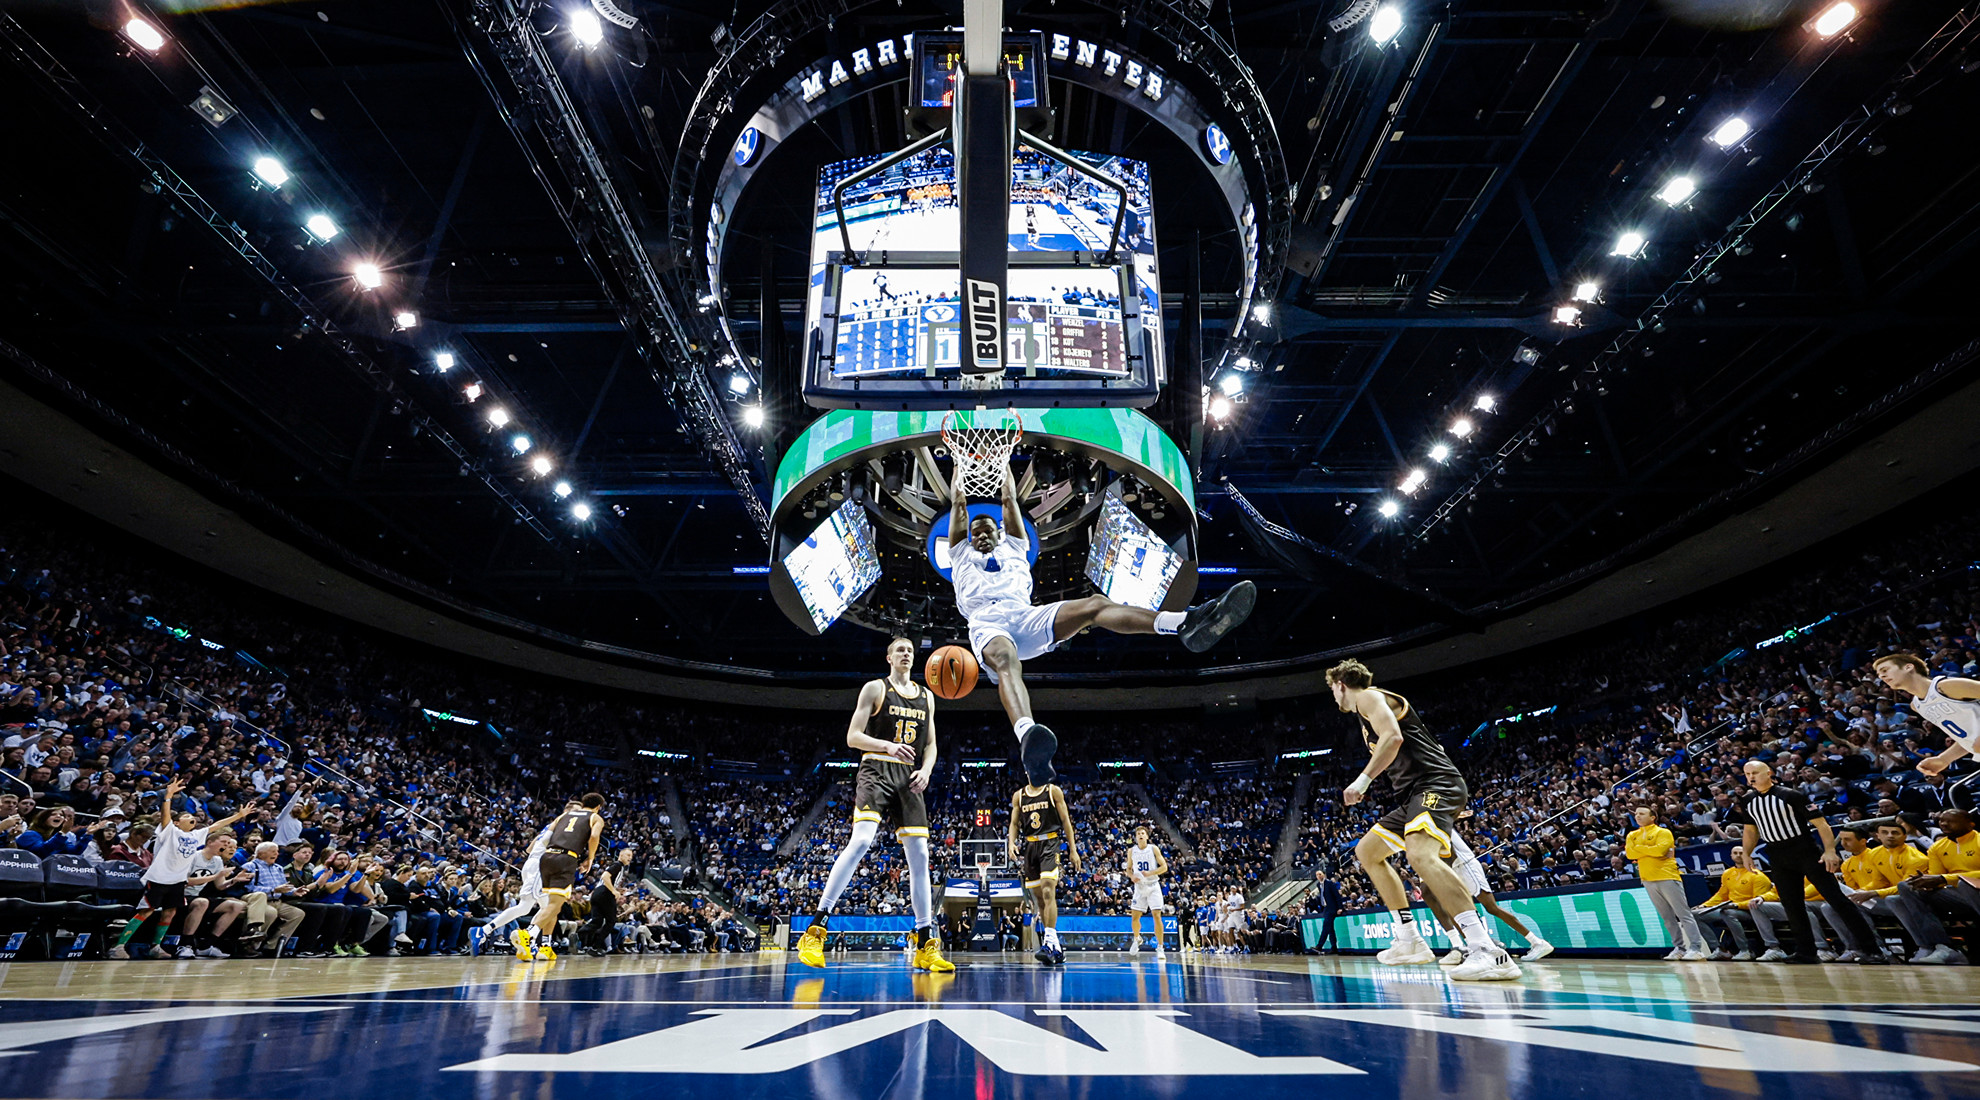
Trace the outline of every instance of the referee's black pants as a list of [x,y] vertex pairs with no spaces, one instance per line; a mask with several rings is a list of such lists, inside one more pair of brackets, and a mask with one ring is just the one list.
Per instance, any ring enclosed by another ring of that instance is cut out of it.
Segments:
[[1819,843],[1813,835],[1806,835],[1794,841],[1764,844],[1772,880],[1794,936],[1796,955],[1808,961],[1816,961],[1816,941],[1806,908],[1805,883],[1812,883],[1833,908],[1836,915],[1863,944],[1876,944],[1876,934],[1861,910],[1849,901],[1842,885],[1821,863]]

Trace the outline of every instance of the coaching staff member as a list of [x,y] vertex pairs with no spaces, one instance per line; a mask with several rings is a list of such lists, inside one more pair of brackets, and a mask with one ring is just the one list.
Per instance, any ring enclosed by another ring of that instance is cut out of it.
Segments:
[[[1791,963],[1817,963],[1816,945],[1806,908],[1804,882],[1812,883],[1859,943],[1874,944],[1877,937],[1860,910],[1845,903],[1848,895],[1833,874],[1840,863],[1833,834],[1826,820],[1814,811],[1806,793],[1774,784],[1772,766],[1758,760],[1749,760],[1742,769],[1750,789],[1741,794],[1730,821],[1743,825],[1746,850],[1753,853],[1764,842],[1772,879],[1795,938],[1795,953],[1783,961]],[[1884,958],[1866,953],[1859,962],[1882,963]]]

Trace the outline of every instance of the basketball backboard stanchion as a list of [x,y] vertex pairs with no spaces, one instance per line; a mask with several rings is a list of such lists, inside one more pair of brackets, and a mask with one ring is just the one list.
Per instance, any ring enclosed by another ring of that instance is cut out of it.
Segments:
[[1016,135],[1015,102],[1011,82],[1004,72],[1002,0],[966,0],[963,34],[963,72],[955,83],[956,94],[950,129],[955,158],[960,225],[959,244],[961,291],[966,339],[961,374],[963,387],[973,390],[1001,389],[1006,361],[1005,325],[1009,270],[1009,223]]

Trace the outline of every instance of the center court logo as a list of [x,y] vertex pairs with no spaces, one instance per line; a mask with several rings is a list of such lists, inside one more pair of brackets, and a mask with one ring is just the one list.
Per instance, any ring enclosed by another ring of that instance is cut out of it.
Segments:
[[[704,1009],[690,1022],[578,1051],[558,1054],[507,1054],[447,1067],[448,1071],[761,1075],[788,1072],[912,1029],[938,1024],[1004,1073],[1021,1076],[1366,1076],[1362,1069],[1315,1055],[1260,1056],[1178,1022],[1191,1014],[1177,1010],[1033,1009],[1030,1016],[1063,1019],[1072,1026],[1063,1034],[1012,1014],[986,1009],[896,1009],[798,1032],[818,1020],[858,1015],[855,1009]],[[1980,1067],[1952,1060],[1733,1027],[1735,1019],[1767,1015],[1911,1029],[1966,1029],[1965,1021],[1899,1013],[1800,1009],[1697,1012],[1714,1023],[1609,1009],[1508,1009],[1457,1016],[1416,1008],[1325,1008],[1260,1009],[1262,1015],[1316,1023],[1309,1045],[1349,1051],[1362,1044],[1340,1042],[1342,1027],[1358,1032],[1357,1040],[1380,1042],[1383,1029],[1401,1029],[1476,1041],[1518,1044],[1534,1050],[1559,1050],[1561,1058],[1616,1057],[1700,1070],[1826,1074],[1970,1072]]]

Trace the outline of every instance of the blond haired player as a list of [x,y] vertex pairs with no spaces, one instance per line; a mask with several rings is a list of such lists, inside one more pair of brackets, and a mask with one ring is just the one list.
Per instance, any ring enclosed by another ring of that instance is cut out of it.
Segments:
[[1386,774],[1399,804],[1378,820],[1356,845],[1356,855],[1392,916],[1392,945],[1378,954],[1378,961],[1394,966],[1434,962],[1434,954],[1415,926],[1404,883],[1388,858],[1404,851],[1425,890],[1442,911],[1453,915],[1467,957],[1449,973],[1454,980],[1512,980],[1521,972],[1504,948],[1493,941],[1472,903],[1473,895],[1450,864],[1456,814],[1465,807],[1469,794],[1464,779],[1406,698],[1373,686],[1372,672],[1359,661],[1349,659],[1329,669],[1325,675],[1340,710],[1356,716],[1371,756],[1362,773],[1342,793],[1346,806],[1360,802],[1376,778]]
[[1168,866],[1160,848],[1151,843],[1149,827],[1137,826],[1134,832],[1134,844],[1125,855],[1126,870],[1133,887],[1130,905],[1132,939],[1129,950],[1137,953],[1141,947],[1140,923],[1144,914],[1151,915],[1156,957],[1158,961],[1165,957],[1162,915],[1164,901],[1160,883],[1161,876],[1167,872]]
[[944,958],[936,929],[929,871],[929,826],[924,794],[937,757],[934,694],[911,678],[916,645],[908,638],[894,637],[887,648],[888,675],[863,685],[848,727],[847,746],[862,752],[856,783],[852,833],[829,873],[816,916],[799,941],[798,957],[805,966],[825,967],[824,950],[830,915],[875,838],[884,812],[891,810],[897,822],[896,836],[905,851],[915,925],[909,940],[913,969],[937,972],[953,971],[955,966]]
[[1871,662],[1874,670],[1886,686],[1913,695],[1912,711],[1947,735],[1952,743],[1946,750],[1917,762],[1916,769],[1926,775],[1940,774],[1951,764],[1966,756],[1980,754],[1980,680],[1950,676],[1930,677],[1928,664],[1915,654],[1900,652],[1878,657]]

